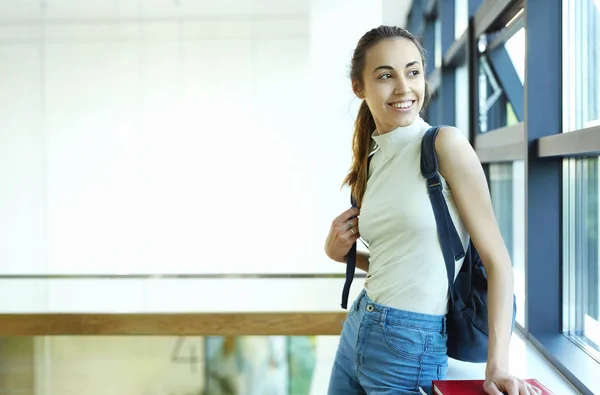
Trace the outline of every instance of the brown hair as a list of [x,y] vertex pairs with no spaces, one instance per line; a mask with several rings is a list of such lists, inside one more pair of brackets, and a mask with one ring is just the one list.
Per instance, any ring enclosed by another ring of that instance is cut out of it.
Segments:
[[[363,100],[360,106],[354,126],[354,132],[352,145],[353,155],[353,161],[349,172],[342,184],[350,186],[352,195],[358,207],[361,207],[364,193],[366,189],[367,179],[367,167],[370,150],[371,135],[376,128],[375,122],[367,103]],[[362,87],[363,83],[362,73],[366,62],[366,52],[371,48],[384,39],[403,38],[413,42],[421,54],[423,69],[425,69],[425,51],[420,41],[408,31],[399,27],[382,25],[367,32],[360,39],[354,52],[351,63],[350,80],[356,82]],[[424,107],[428,99],[428,90],[426,85]]]

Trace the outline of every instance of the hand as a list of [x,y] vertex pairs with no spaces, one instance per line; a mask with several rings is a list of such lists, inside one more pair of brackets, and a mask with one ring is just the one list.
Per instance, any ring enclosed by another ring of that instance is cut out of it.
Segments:
[[345,263],[345,258],[353,244],[360,237],[358,229],[358,219],[359,209],[355,208],[350,208],[342,213],[332,221],[331,227],[325,243],[325,251],[328,257],[335,261]]
[[510,395],[541,395],[542,391],[538,388],[530,384],[523,380],[513,376],[507,372],[502,370],[496,370],[487,374],[484,384],[484,391],[489,395],[501,395],[505,394]]

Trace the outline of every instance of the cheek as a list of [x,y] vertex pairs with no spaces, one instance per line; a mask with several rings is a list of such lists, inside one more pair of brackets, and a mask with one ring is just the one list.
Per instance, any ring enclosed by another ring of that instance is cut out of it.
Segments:
[[386,103],[390,95],[390,91],[389,87],[384,84],[374,84],[369,87],[369,89],[365,90],[365,96],[368,102],[373,105],[377,105],[381,106],[382,104]]

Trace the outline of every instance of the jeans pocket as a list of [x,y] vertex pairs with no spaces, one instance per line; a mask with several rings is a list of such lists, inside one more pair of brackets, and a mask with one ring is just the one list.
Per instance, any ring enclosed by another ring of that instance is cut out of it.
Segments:
[[385,325],[383,331],[386,344],[390,350],[401,357],[416,360],[420,360],[425,351],[426,339],[426,332],[413,327]]
[[443,334],[435,331],[430,331],[427,340],[426,351],[435,354],[441,354],[445,355],[447,352],[447,334]]

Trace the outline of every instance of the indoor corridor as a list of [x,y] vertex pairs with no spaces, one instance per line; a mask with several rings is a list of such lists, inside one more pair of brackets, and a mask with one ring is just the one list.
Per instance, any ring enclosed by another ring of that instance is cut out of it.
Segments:
[[[353,53],[362,35],[380,25],[405,27],[423,43],[427,102],[417,114],[429,125],[454,125],[475,152],[487,179],[494,213],[511,261],[517,310],[510,348],[510,373],[522,378],[535,378],[558,395],[600,393],[600,0],[0,0],[0,395],[327,395],[328,383],[347,310],[340,306],[347,266],[328,257],[323,248],[334,217],[351,206],[350,189],[342,184],[353,161],[352,137],[362,100],[353,90],[350,73]],[[485,364],[450,360],[447,379],[485,379]],[[357,269],[350,291],[351,302],[362,290],[368,274]],[[358,252],[368,252],[368,243],[356,242]]]

